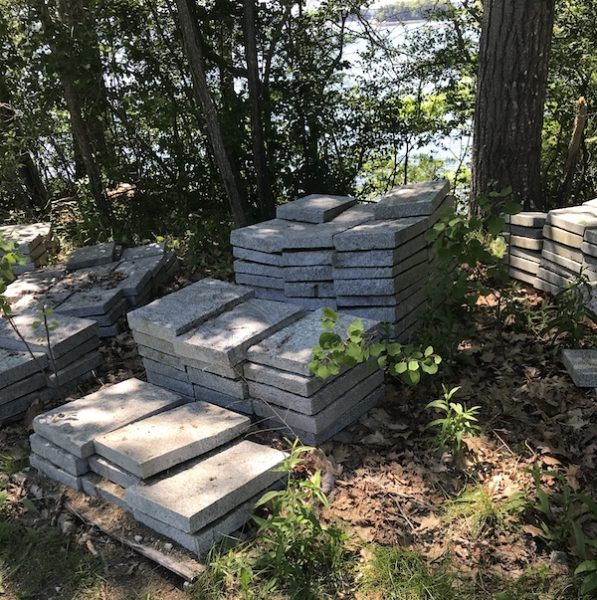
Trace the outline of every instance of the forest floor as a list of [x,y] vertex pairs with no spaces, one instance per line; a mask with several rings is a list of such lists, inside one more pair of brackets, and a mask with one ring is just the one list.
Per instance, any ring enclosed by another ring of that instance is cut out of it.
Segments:
[[[477,305],[474,331],[438,376],[414,388],[388,381],[386,402],[304,461],[302,474],[321,469],[330,504],[323,514],[325,521],[338,522],[352,538],[353,556],[342,590],[319,596],[366,599],[448,600],[453,598],[511,600],[578,598],[572,575],[576,563],[571,549],[575,518],[583,512],[580,492],[596,499],[597,419],[596,391],[576,388],[562,367],[552,346],[530,329],[496,326],[493,296]],[[26,483],[14,474],[26,469],[31,418],[0,430],[0,598],[48,600],[168,600],[210,598],[199,586],[191,586],[94,529],[82,524],[64,510],[62,489],[29,471]],[[469,407],[480,406],[481,435],[465,439],[463,451],[455,457],[438,449],[428,425],[435,415],[425,405],[441,396],[441,387],[461,387],[455,398]],[[127,332],[103,343],[104,362],[96,381],[81,390],[78,396],[144,372],[131,336]],[[542,527],[541,511],[536,510],[537,487],[529,470],[534,466],[542,472],[541,479],[555,517],[548,530]],[[520,291],[517,308],[535,319],[543,308],[543,299],[532,291]],[[589,524],[583,530],[588,540],[597,539]],[[379,547],[401,548],[398,553],[378,551]],[[560,504],[561,492],[567,493],[568,503]]]

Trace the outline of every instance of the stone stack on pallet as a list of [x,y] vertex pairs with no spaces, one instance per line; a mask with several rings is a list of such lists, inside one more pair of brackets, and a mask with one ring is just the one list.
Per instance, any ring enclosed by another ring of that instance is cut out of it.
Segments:
[[277,207],[277,219],[233,231],[231,237],[235,259],[234,264],[236,283],[253,287],[257,297],[293,302],[310,309],[326,306],[342,308],[354,315],[394,323],[397,336],[403,336],[412,331],[426,299],[424,288],[430,269],[430,251],[424,234],[438,220],[441,211],[452,202],[447,196],[449,186],[446,181],[406,185],[395,189],[376,203],[356,205],[354,198],[335,196],[311,195]]
[[[279,426],[287,427],[307,443],[319,443],[331,437],[346,425],[356,420],[379,400],[382,392],[383,376],[376,364],[358,365],[332,381],[321,381],[309,374],[312,349],[318,344],[323,308],[306,315],[301,307],[288,303],[254,298],[254,292],[248,288],[211,279],[205,279],[128,314],[129,324],[143,359],[149,382],[169,388],[187,397],[202,400],[248,414],[256,414]],[[340,315],[337,332],[345,337],[348,325],[354,320],[354,316]],[[365,320],[364,325],[371,336],[379,323]]]
[[548,213],[547,221],[543,229],[543,234],[545,238],[540,267],[537,273],[537,277],[533,284],[538,289],[555,294],[566,288],[582,271],[589,279],[592,284],[597,283],[597,261],[593,256],[597,253],[594,248],[593,241],[597,242],[597,209],[590,202],[580,206],[553,210]]
[[30,271],[47,264],[55,248],[55,245],[52,239],[52,233],[51,224],[43,222],[25,225],[9,225],[0,227],[0,236],[16,244],[15,251],[26,258],[26,263],[13,266],[13,270],[15,274],[21,274]]
[[252,442],[238,440],[251,424],[248,418],[228,410],[202,402],[188,402],[180,395],[136,379],[130,379],[38,416],[33,423],[31,466],[66,486],[109,501],[130,512],[137,521],[198,554],[206,552],[216,541],[240,528],[251,516],[256,500],[283,476],[274,470],[286,458],[284,453]]
[[122,331],[122,322],[127,310],[147,303],[155,294],[160,286],[167,282],[176,272],[178,264],[174,255],[167,252],[163,244],[153,244],[121,250],[112,242],[78,249],[73,252],[66,265],[67,271],[56,269],[34,271],[23,276],[8,286],[7,296],[15,301],[14,310],[30,309],[42,304],[53,309],[55,313],[92,319],[97,323],[100,337],[108,337],[116,335]]
[[543,235],[543,228],[548,214],[540,212],[522,212],[516,215],[506,217],[506,238],[509,243],[509,249],[506,258],[509,273],[511,277],[525,283],[533,285],[539,270],[544,242]]
[[[92,376],[94,371],[103,361],[98,351],[99,341],[96,324],[92,321],[62,315],[49,318],[48,331],[40,321],[40,316],[33,313],[23,313],[12,317],[12,322],[17,329],[18,334],[7,320],[0,322],[0,383],[2,389],[0,396],[0,423],[20,417],[34,404],[44,404],[59,395],[64,395]],[[3,383],[8,381],[6,391]],[[50,341],[49,347],[47,337]]]

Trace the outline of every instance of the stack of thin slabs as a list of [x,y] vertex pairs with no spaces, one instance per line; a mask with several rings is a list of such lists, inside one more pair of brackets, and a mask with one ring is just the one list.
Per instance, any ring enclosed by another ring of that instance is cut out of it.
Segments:
[[515,279],[533,285],[539,270],[545,242],[548,247],[556,242],[543,241],[543,228],[548,214],[541,212],[522,212],[515,215],[505,217],[506,224],[505,233],[509,244],[506,259],[509,275]]
[[26,258],[26,263],[13,266],[13,270],[15,274],[21,274],[30,271],[47,264],[53,251],[52,232],[51,224],[44,222],[25,225],[11,225],[0,227],[0,236],[16,244],[15,251]]
[[[318,309],[247,349],[248,362],[244,365],[244,375],[247,381],[255,412],[261,419],[262,426],[282,431],[288,435],[300,438],[303,443],[312,444],[322,443],[353,422],[383,399],[383,373],[374,360],[345,370],[338,376],[330,380],[321,380],[311,374],[309,368],[313,349],[319,342],[323,309]],[[347,338],[347,327],[355,320],[352,316],[340,314],[335,331],[343,338]],[[365,319],[363,323],[367,336],[375,337],[379,323]]]

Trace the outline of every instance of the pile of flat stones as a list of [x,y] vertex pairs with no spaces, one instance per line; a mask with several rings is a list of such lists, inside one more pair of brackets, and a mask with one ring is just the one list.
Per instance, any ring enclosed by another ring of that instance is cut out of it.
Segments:
[[39,314],[25,312],[12,317],[10,323],[7,319],[0,320],[0,424],[20,418],[34,405],[39,408],[52,400],[61,397],[94,375],[94,370],[101,364],[102,358],[98,351],[99,341],[96,323],[90,320],[70,317],[63,315],[56,319],[52,319],[45,325],[41,323]]
[[268,489],[279,484],[282,474],[275,470],[287,456],[282,452],[241,438],[251,424],[248,417],[206,402],[192,401],[176,393],[137,379],[129,379],[52,410],[34,419],[30,462],[32,466],[52,479],[94,497],[100,497],[131,513],[137,521],[198,554],[206,552],[215,542],[237,530],[250,518],[257,499]]
[[396,335],[405,337],[413,331],[426,303],[425,284],[428,280],[431,255],[429,243],[425,239],[426,231],[435,224],[444,208],[451,205],[448,181],[437,181],[412,184],[396,188],[376,202],[357,205],[354,198],[338,196],[310,195],[279,206],[276,219],[232,231],[231,238],[235,259],[234,266],[236,283],[252,287],[258,298],[292,302],[305,308],[338,307],[347,313],[392,324]]
[[516,215],[506,217],[506,225],[505,236],[509,244],[509,252],[507,256],[509,273],[512,278],[533,285],[537,276],[541,264],[543,245],[549,246],[550,242],[543,239],[543,229],[547,216],[544,212],[524,212]]
[[[289,303],[256,298],[254,290],[247,287],[207,278],[128,313],[128,321],[146,369],[148,381],[167,388],[187,397],[205,401],[243,413],[260,417],[262,421],[311,444],[321,443],[358,418],[378,402],[383,394],[383,374],[375,362],[357,366],[330,380],[322,381],[310,374],[309,367],[313,348],[319,341],[323,308],[307,314],[302,307]],[[346,338],[347,327],[356,317],[340,314],[336,331]],[[379,322],[364,319],[363,323],[367,333],[374,338]]]
[[57,244],[53,240],[51,224],[46,222],[21,225],[8,225],[0,227],[0,237],[16,244],[15,251],[26,259],[25,264],[14,265],[13,269],[15,274],[19,274],[30,271],[47,264],[51,256],[57,248]]
[[33,310],[41,305],[52,309],[56,315],[65,315],[93,320],[97,324],[99,337],[110,337],[122,332],[123,317],[129,309],[143,305],[153,298],[159,287],[169,281],[178,270],[178,264],[173,253],[167,251],[164,244],[152,244],[124,249],[111,242],[76,249],[70,256],[64,268],[41,269],[27,273],[8,286],[5,295],[11,300],[14,311]]

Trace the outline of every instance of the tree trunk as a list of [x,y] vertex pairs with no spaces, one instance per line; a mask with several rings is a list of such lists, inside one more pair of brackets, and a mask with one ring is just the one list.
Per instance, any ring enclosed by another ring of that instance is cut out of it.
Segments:
[[204,57],[199,38],[199,31],[194,13],[193,0],[176,0],[179,16],[179,22],[185,53],[189,63],[196,100],[203,112],[207,131],[215,158],[229,202],[233,218],[237,227],[245,226],[248,222],[248,208],[241,192],[240,178],[233,168],[218,118],[217,111],[208,86],[204,64]]
[[251,115],[251,127],[253,158],[255,170],[261,220],[265,220],[273,218],[275,214],[275,202],[271,186],[264,136],[263,119],[263,106],[261,84],[259,73],[256,37],[255,12],[255,5],[254,0],[244,0],[244,10],[243,27],[245,47],[245,56],[247,64],[247,75]]
[[493,190],[499,191],[511,185],[513,192],[513,198],[528,208],[539,204],[542,194],[542,185],[540,172],[541,142],[549,58],[554,17],[555,0],[485,0],[480,43],[477,95],[474,119],[472,196],[473,202],[478,195]]

